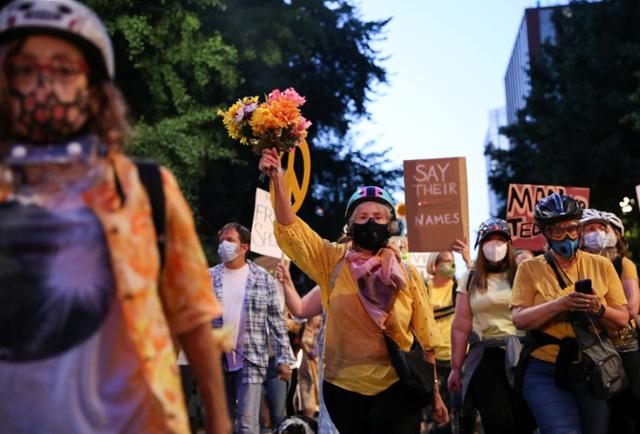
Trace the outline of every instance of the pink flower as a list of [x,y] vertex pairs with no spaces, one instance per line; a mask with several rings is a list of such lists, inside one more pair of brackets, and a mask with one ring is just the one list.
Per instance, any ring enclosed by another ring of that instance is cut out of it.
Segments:
[[281,90],[276,89],[271,92],[268,97],[268,100],[272,100],[282,98],[289,101],[293,103],[297,106],[301,106],[306,102],[306,98],[299,95],[294,88],[288,88],[283,92],[279,91]]

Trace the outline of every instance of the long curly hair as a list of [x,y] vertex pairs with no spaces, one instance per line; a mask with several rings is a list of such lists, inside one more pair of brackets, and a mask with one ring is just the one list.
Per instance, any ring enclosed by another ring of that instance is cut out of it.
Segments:
[[[89,111],[88,128],[89,132],[96,135],[108,146],[118,149],[123,149],[130,135],[130,125],[127,118],[128,108],[124,98],[115,84],[108,80],[98,80],[90,73]],[[0,153],[4,153],[7,143],[16,136],[11,120],[12,116],[9,94],[9,85],[6,70],[6,61],[19,52],[26,38],[21,38],[0,46]]]

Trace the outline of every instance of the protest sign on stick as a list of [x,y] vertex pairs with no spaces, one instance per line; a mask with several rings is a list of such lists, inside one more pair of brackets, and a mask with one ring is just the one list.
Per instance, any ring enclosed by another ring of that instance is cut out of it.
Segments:
[[553,193],[569,195],[575,198],[583,208],[588,208],[590,188],[523,184],[510,184],[508,192],[506,215],[506,219],[509,223],[512,234],[512,244],[514,248],[526,249],[534,251],[540,251],[544,249],[546,241],[539,228],[534,222],[533,215],[535,204],[541,199]]
[[283,254],[276,241],[274,232],[273,223],[275,219],[275,214],[273,209],[269,192],[258,188],[256,192],[253,221],[251,231],[251,240],[250,249],[252,252],[267,256],[277,258],[283,257]]
[[407,224],[409,243],[409,251],[414,252],[421,252],[449,250],[452,242],[468,236],[468,207],[466,161],[463,157],[416,160],[404,160],[404,171]]

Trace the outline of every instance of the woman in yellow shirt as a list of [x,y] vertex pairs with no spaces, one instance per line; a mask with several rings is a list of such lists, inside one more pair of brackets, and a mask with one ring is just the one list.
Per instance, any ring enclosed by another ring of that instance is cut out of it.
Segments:
[[[640,426],[640,416],[636,410],[640,405],[640,354],[638,350],[637,327],[635,319],[640,294],[638,294],[638,278],[635,264],[627,258],[618,254],[616,246],[618,239],[606,216],[612,213],[606,213],[593,209],[584,209],[581,221],[583,228],[583,249],[587,252],[604,256],[612,260],[617,273],[621,280],[627,302],[627,307],[631,320],[625,328],[608,333],[621,356],[629,384],[626,389],[610,400],[611,419],[609,432],[620,434],[635,434]],[[613,233],[613,237],[608,236]]]
[[[535,207],[534,217],[549,245],[550,251],[546,259],[543,255],[525,261],[519,266],[514,283],[511,303],[513,322],[518,329],[537,332],[531,334],[557,343],[541,346],[531,353],[531,357],[525,359],[522,387],[522,393],[542,434],[565,432],[589,434],[604,434],[608,432],[608,410],[606,400],[596,398],[589,393],[585,379],[584,364],[579,362],[577,351],[571,351],[572,344],[575,349],[575,334],[570,321],[576,312],[590,315],[599,327],[605,329],[619,329],[626,325],[628,318],[623,290],[612,263],[608,259],[578,250],[581,231],[580,220],[583,210],[572,197],[554,193],[538,201]],[[575,281],[589,279],[592,283],[592,294],[586,294],[575,291]],[[553,263],[567,285],[564,290],[552,268]]]
[[[454,411],[458,411],[459,421],[459,433],[470,433],[474,430],[476,411],[463,412],[461,408],[454,408],[459,403],[449,392],[447,382],[449,376],[451,363],[451,330],[455,311],[456,291],[458,285],[455,276],[455,263],[452,251],[443,251],[441,252],[432,252],[427,261],[427,273],[432,276],[426,283],[429,298],[432,305],[435,319],[443,339],[444,345],[435,348],[436,367],[441,394],[450,414]],[[456,240],[452,246],[463,258],[466,264],[473,264],[469,257],[468,248],[465,240]],[[436,426],[432,431],[434,434],[441,433],[445,434],[451,432],[451,425]]]
[[[432,348],[442,343],[421,276],[412,268],[408,276],[398,259],[398,253],[386,247],[389,236],[389,226],[394,214],[392,200],[386,192],[378,187],[363,187],[354,194],[347,207],[346,218],[349,234],[353,241],[352,245],[331,243],[323,239],[294,214],[282,172],[280,159],[275,149],[264,151],[258,167],[273,181],[275,196],[275,232],[279,245],[298,267],[319,285],[322,302],[327,315],[324,355],[324,374],[323,395],[332,420],[342,434],[361,433],[398,434],[419,432],[421,406],[412,400],[398,382],[398,376],[391,364],[381,328],[405,351],[409,349],[415,336],[428,351],[428,358],[434,363]],[[434,399],[435,417],[439,424],[448,420],[446,409],[436,388]]]
[[[456,310],[452,328],[452,347],[451,370],[448,381],[451,391],[462,391],[462,399],[469,398],[471,403],[480,413],[484,430],[488,433],[518,433],[527,432],[515,419],[513,408],[514,394],[507,372],[513,370],[514,360],[510,355],[520,347],[509,309],[512,284],[516,270],[515,257],[510,243],[511,237],[508,223],[502,219],[490,218],[480,225],[477,242],[478,256],[474,268],[463,276],[457,290]],[[491,398],[487,400],[487,390],[491,390]]]

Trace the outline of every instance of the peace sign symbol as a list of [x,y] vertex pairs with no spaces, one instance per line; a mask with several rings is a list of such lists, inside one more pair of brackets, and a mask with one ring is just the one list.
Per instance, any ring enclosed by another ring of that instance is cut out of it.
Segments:
[[[311,169],[311,159],[309,147],[306,140],[302,140],[294,150],[287,153],[287,168],[285,174],[285,183],[289,189],[293,197],[293,201],[292,206],[294,214],[300,209],[305,198],[309,186]],[[303,160],[303,171],[301,181],[299,183],[295,170],[295,159],[299,149]],[[274,202],[274,197],[273,183],[270,181],[270,191],[272,203]]]

